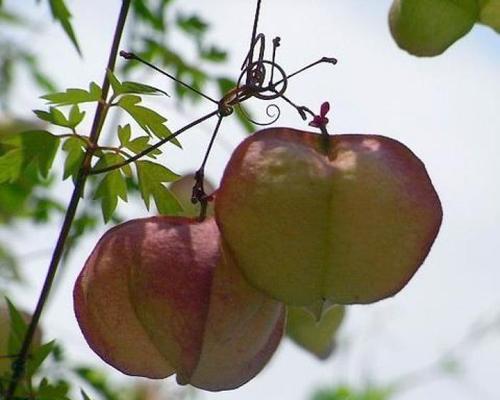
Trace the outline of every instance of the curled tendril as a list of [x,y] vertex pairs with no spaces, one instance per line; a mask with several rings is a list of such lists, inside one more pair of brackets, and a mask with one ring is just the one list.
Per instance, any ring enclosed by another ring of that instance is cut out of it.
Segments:
[[[241,105],[241,101],[251,98],[256,98],[262,100],[273,100],[282,97],[286,90],[288,85],[288,79],[286,74],[282,67],[273,61],[260,59],[259,61],[253,62],[249,62],[242,71],[237,82],[237,86],[233,93],[237,93],[235,97],[231,98],[231,105],[237,105],[241,113],[247,120],[258,126],[268,126],[273,124],[280,118],[281,112],[279,106],[273,103],[266,107],[266,115],[272,120],[267,122],[254,121]],[[270,76],[271,77],[267,83],[265,78]],[[227,99],[231,97],[228,94]]]
[[[288,85],[288,80],[285,72],[281,66],[273,61],[263,60],[249,64],[241,73],[237,83],[237,88],[241,90],[243,88],[253,97],[263,100],[272,100],[278,98],[285,93]],[[273,76],[273,81],[266,82],[266,76]],[[278,74],[278,78],[275,82],[276,71]],[[268,67],[271,71],[271,74],[268,73]]]
[[258,126],[269,126],[275,123],[279,119],[281,114],[281,110],[278,105],[274,104],[275,103],[269,104],[266,108],[266,114],[271,120],[267,122],[263,122],[255,121],[238,102],[237,106],[241,112],[242,115],[249,121],[254,124]]

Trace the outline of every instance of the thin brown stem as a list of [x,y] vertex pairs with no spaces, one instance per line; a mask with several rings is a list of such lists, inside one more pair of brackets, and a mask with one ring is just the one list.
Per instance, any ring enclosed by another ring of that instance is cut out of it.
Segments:
[[294,103],[294,102],[284,95],[277,92],[273,90],[273,92],[277,93],[281,99],[282,99],[294,108],[295,108],[303,120],[307,120],[307,116],[306,113],[308,113],[314,118],[315,115],[308,107],[304,106],[300,106]]
[[216,138],[217,134],[218,134],[221,123],[224,117],[223,115],[219,115],[219,117],[217,121],[216,126],[211,137],[210,141],[208,146],[203,160],[200,169],[204,170],[210,153]]
[[273,84],[273,87],[276,87],[285,81],[319,64],[324,63],[329,63],[333,65],[337,64],[337,59],[336,59],[332,57],[322,57],[322,58],[288,75],[282,79],[277,82]]
[[206,193],[204,189],[204,181],[205,167],[210,153],[221,125],[223,118],[228,115],[219,114],[218,119],[205,154],[204,158],[200,167],[195,174],[195,184],[192,191],[192,196],[191,200],[193,204],[198,203],[200,204],[200,210],[199,221],[203,221],[206,217],[208,202],[210,198]]
[[103,168],[99,169],[94,169],[89,171],[89,175],[94,175],[110,171],[121,168],[124,166],[134,162],[138,160],[156,149],[160,147],[164,144],[172,140],[184,132],[191,128],[216,115],[220,110],[216,110],[205,115],[180,129],[174,133],[166,137],[155,144],[151,146],[139,153],[120,163]]
[[82,136],[76,133],[73,133],[69,134],[64,134],[54,135],[60,138],[75,138],[83,142],[86,146],[90,146],[91,143],[90,142],[89,138],[87,137]]
[[122,51],[121,50],[120,55],[128,60],[136,60],[158,72],[163,75],[166,76],[176,82],[176,83],[185,87],[197,94],[213,103],[218,104],[218,102],[214,99],[199,90],[188,84],[178,79],[174,76],[143,59],[134,53]]
[[247,59],[245,60],[249,63],[243,65],[242,69],[247,65],[251,64],[253,60],[253,56],[254,48],[256,42],[257,36],[257,32],[260,15],[261,5],[261,1],[263,0],[257,0],[257,4],[255,13],[250,44],[250,48]]
[[126,151],[121,148],[117,147],[109,146],[98,146],[98,150],[105,150],[119,154],[123,155],[124,156],[128,158],[134,157]]
[[[23,377],[30,347],[43,310],[49,296],[56,273],[62,256],[67,238],[76,213],[79,202],[82,197],[85,184],[93,155],[97,147],[97,143],[108,107],[106,101],[108,95],[110,84],[106,74],[103,80],[101,100],[98,104],[96,110],[89,139],[92,145],[88,147],[84,159],[80,168],[59,235],[58,239],[55,246],[42,289],[39,296],[37,304],[23,341],[19,355],[14,362],[13,369],[13,375],[6,394],[5,400],[13,400],[15,393],[20,381]],[[130,6],[131,0],[123,0],[114,34],[112,45],[108,60],[107,69],[113,71],[116,61],[120,40],[123,34],[124,26]]]

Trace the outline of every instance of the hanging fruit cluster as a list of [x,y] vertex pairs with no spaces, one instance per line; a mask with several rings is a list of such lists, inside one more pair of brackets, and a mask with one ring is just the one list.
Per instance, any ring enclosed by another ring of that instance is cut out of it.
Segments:
[[[404,144],[383,136],[363,134],[327,134],[329,104],[325,102],[317,116],[307,107],[297,105],[285,95],[289,79],[319,64],[336,65],[337,59],[326,56],[288,75],[275,59],[281,38],[272,39],[272,59],[265,59],[266,35],[256,32],[262,0],[258,0],[251,42],[237,85],[218,101],[174,78],[177,82],[214,103],[218,109],[159,142],[152,150],[204,120],[216,115],[218,119],[201,166],[194,176],[195,185],[190,192],[183,181],[174,185],[181,202],[187,197],[200,205],[199,218],[163,216],[129,221],[108,231],[97,244],[77,280],[74,290],[75,313],[89,346],[105,361],[126,374],[157,378],[176,374],[178,383],[214,391],[238,388],[261,371],[276,350],[284,333],[319,358],[326,358],[334,348],[333,336],[343,319],[344,305],[371,303],[396,294],[405,286],[426,258],[437,234],[442,220],[441,203],[423,164]],[[309,125],[320,130],[320,134],[285,128],[271,128],[252,134],[236,148],[227,165],[218,190],[212,193],[204,180],[204,170],[209,153],[224,118],[232,114],[234,107],[251,98],[268,101],[280,98],[294,108],[304,121],[312,117]],[[133,53],[121,52],[126,59],[150,64]]]
[[319,357],[325,358],[332,350],[331,333],[338,329],[344,309],[336,305],[371,303],[396,294],[404,287],[424,261],[438,232],[442,217],[440,201],[423,164],[406,146],[392,139],[375,135],[338,135],[318,134],[285,128],[272,128],[255,133],[237,147],[228,163],[219,188],[214,196],[215,216],[202,221],[186,217],[155,217],[130,221],[113,228],[102,237],[88,259],[75,285],[74,294],[76,316],[88,344],[104,360],[126,374],[157,378],[176,374],[178,382],[213,391],[236,388],[254,377],[266,364],[276,349],[285,330],[286,308],[290,307],[289,335]]

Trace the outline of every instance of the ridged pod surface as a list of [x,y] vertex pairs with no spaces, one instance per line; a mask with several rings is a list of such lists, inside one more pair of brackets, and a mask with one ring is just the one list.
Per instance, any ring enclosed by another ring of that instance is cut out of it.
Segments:
[[155,378],[163,378],[175,373],[180,384],[188,384],[211,391],[233,389],[245,383],[257,374],[269,360],[280,341],[284,327],[284,306],[252,288],[242,277],[233,260],[221,251],[219,232],[213,218],[200,223],[192,219],[176,217],[152,217],[130,221],[111,229],[101,238],[86,263],[75,284],[74,293],[75,313],[81,329],[90,347],[105,361],[126,374]]
[[244,140],[233,153],[226,167],[215,201],[215,214],[223,239],[245,276],[251,284],[273,297],[290,305],[315,306],[321,302],[337,304],[370,303],[394,295],[403,288],[424,261],[438,232],[442,218],[441,203],[423,164],[407,147],[395,140],[383,136],[346,134],[326,136],[285,128],[271,128],[259,132]]

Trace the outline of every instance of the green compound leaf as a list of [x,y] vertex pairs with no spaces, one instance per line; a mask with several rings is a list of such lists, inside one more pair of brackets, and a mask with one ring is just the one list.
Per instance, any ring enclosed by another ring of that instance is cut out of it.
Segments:
[[81,50],[78,43],[72,26],[70,20],[72,16],[65,4],[63,0],[49,0],[50,7],[52,15],[61,25],[69,38],[73,44],[80,56],[81,54]]
[[470,31],[479,18],[479,8],[477,0],[395,0],[390,8],[389,21],[391,33],[398,46],[416,56],[435,56],[441,54],[450,46]]
[[8,150],[0,156],[0,183],[5,182],[14,182],[26,168],[31,165],[35,165],[42,177],[46,178],[50,170],[60,142],[59,138],[44,130],[34,130],[22,132],[18,134],[9,135],[2,139],[2,147],[6,147]]
[[9,313],[10,321],[10,332],[8,342],[8,354],[17,354],[20,349],[26,333],[28,325],[25,320],[21,314],[10,300],[6,298]]
[[111,86],[113,90],[114,96],[117,96],[125,94],[133,94],[154,95],[163,94],[169,97],[168,93],[162,90],[152,86],[137,82],[129,81],[120,82],[120,81],[112,71],[108,70],[107,75]]
[[170,95],[165,91],[156,87],[136,82],[130,81],[122,81],[122,87],[123,93],[136,94],[153,95],[157,95],[162,94],[170,98]]
[[139,96],[131,95],[126,95],[121,98],[118,103],[120,107],[126,111],[137,123],[146,133],[151,136],[152,130],[152,126],[156,126],[163,125],[167,121],[164,117],[152,110],[146,107],[138,105],[141,101],[141,98]]
[[69,114],[68,119],[70,126],[73,129],[81,123],[85,115],[85,111],[80,111],[79,107],[75,103],[72,107]]
[[47,379],[43,378],[38,387],[36,397],[37,400],[71,400],[67,396],[70,388],[68,383],[64,381],[58,381],[54,383],[49,383]]
[[55,125],[64,127],[71,128],[71,125],[69,121],[66,117],[61,111],[54,107],[50,107],[49,112],[44,111],[40,110],[34,110],[34,114],[35,113],[39,119],[43,120]]
[[178,27],[179,28],[186,33],[193,36],[197,38],[201,37],[207,30],[209,27],[207,23],[199,18],[197,15],[193,15],[187,16],[179,15],[176,22]]
[[[98,185],[94,197],[96,199],[101,199],[101,206],[103,217],[105,222],[109,221],[118,203],[118,198],[120,198],[124,201],[127,201],[127,186],[125,177],[122,173],[121,169],[116,169],[106,173],[104,177]],[[105,168],[125,161],[125,159],[122,155],[114,153],[106,153],[102,156],[101,156],[95,167],[97,169]]]
[[[150,138],[147,136],[142,136],[137,138],[136,138],[127,143],[128,144],[124,147],[126,148],[133,152],[134,154],[138,154],[145,150],[151,146],[150,142],[149,144]],[[151,151],[146,155],[149,157],[155,159],[157,155],[161,155],[161,150],[157,149]]]
[[113,91],[113,95],[116,96],[120,95],[122,92],[122,85],[120,81],[113,72],[112,70],[108,69],[107,68],[106,74],[109,81],[111,87]]
[[165,29],[165,12],[168,8],[168,3],[172,0],[163,0],[160,5],[161,6],[154,9],[148,4],[147,0],[137,0],[132,2],[132,8],[136,17],[140,20],[141,19],[156,30],[163,32]]
[[[138,154],[147,149],[151,146],[149,136],[143,136],[135,138],[131,140],[131,128],[129,124],[118,127],[118,136],[120,143],[120,147],[131,151],[135,154]],[[162,153],[160,149],[156,149],[149,152],[146,156],[155,159],[157,155]]]
[[227,60],[227,52],[223,50],[222,50],[216,46],[209,46],[211,47],[201,49],[200,56],[204,59],[215,63],[219,63],[223,62]]
[[164,184],[170,182],[177,180],[179,176],[167,168],[159,164],[149,161],[142,160],[135,163],[136,165],[140,192],[146,206],[149,211],[150,201],[152,196],[159,214],[168,215],[176,214],[182,211],[181,205]]
[[[163,124],[168,120],[153,110],[144,106],[138,105],[141,101],[141,97],[134,95],[125,95],[118,101],[118,105],[128,113],[149,136],[153,135],[162,140],[172,134],[170,130]],[[179,143],[176,139],[172,139],[171,142],[179,147],[181,147]]]
[[68,88],[65,92],[61,92],[50,94],[45,95],[41,97],[49,102],[49,104],[53,104],[61,106],[77,104],[89,102],[95,102],[101,100],[102,91],[100,87],[95,82],[91,82],[89,86],[89,90],[82,89],[78,88]]
[[128,124],[124,126],[118,126],[118,137],[120,142],[120,146],[125,148],[130,141],[131,135],[131,129],[130,124]]
[[26,371],[28,376],[33,376],[37,371],[41,365],[53,351],[56,343],[53,339],[53,341],[47,343],[39,347],[32,353],[31,353],[26,366]]
[[17,180],[21,174],[23,158],[22,153],[20,149],[16,148],[7,152],[0,157],[0,183],[9,182],[11,183]]
[[84,141],[75,136],[76,137],[71,137],[66,140],[63,145],[62,148],[67,154],[64,166],[63,180],[65,180],[71,176],[74,183],[76,179],[84,158],[86,150],[86,146]]

